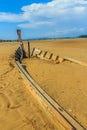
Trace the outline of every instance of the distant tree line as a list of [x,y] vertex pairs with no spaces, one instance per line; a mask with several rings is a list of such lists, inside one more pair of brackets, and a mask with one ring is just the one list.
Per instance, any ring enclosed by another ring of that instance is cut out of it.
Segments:
[[79,38],[87,38],[87,35],[80,35]]
[[[81,36],[73,37],[67,37],[55,38],[46,38],[42,37],[44,38],[39,38],[27,39],[23,39],[23,41],[36,40],[51,40],[62,39],[66,39],[79,38],[87,38],[87,35],[79,35]],[[0,39],[0,42],[18,42],[18,40],[4,40]]]
[[0,42],[18,42],[18,40],[1,40],[0,38]]
[[[0,42],[18,42],[18,40],[1,40],[0,38]],[[29,41],[27,40],[22,40],[25,41]]]

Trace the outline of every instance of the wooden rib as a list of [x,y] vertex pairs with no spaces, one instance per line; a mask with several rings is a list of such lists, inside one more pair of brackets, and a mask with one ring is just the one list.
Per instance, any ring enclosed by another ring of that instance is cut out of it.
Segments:
[[31,56],[33,56],[35,49],[36,48],[33,48],[31,54]]
[[59,56],[55,56],[53,53],[49,53],[48,55],[48,51],[43,51],[39,49],[35,48],[33,48],[31,56],[35,56],[41,59],[43,59],[49,61],[58,61],[56,62],[55,63],[59,62],[59,60],[58,62]]
[[57,55],[55,60],[58,60],[59,56],[58,57]]
[[42,56],[45,57],[48,51],[45,51],[44,55]]
[[40,50],[39,55],[41,55],[42,51],[43,50]]
[[40,103],[41,101],[45,107],[55,118],[59,120],[62,125],[68,130],[84,130],[86,129],[82,126],[72,117],[56,102],[48,95],[47,94],[46,92],[42,90],[38,84],[32,79],[30,75],[26,72],[18,61],[15,61],[17,66],[23,77],[25,81],[25,85],[26,83],[27,85],[28,90],[34,93],[34,94],[32,95],[37,97],[37,101],[38,99]]
[[53,53],[51,53],[49,59],[51,59],[53,55]]

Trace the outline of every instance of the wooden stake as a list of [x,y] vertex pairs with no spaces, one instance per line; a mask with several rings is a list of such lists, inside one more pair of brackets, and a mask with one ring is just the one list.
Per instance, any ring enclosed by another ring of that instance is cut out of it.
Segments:
[[30,58],[30,42],[28,40],[28,58]]
[[17,29],[18,39],[18,40],[21,44],[22,40],[21,35],[21,30],[19,29]]

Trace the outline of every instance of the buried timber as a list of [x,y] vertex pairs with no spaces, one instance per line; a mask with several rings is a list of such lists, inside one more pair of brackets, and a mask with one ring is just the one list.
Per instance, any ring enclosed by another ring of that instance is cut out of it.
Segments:
[[[17,55],[15,55],[16,57],[16,63],[25,80],[25,84],[27,84],[28,89],[31,90],[31,91],[36,98],[37,99],[41,102],[47,106],[47,108],[53,115],[57,116],[61,124],[64,125],[65,128],[72,130],[72,129],[76,130],[83,130],[85,129],[87,120],[86,115],[86,102],[84,102],[83,98],[85,99],[87,98],[85,94],[86,90],[85,91],[86,87],[85,86],[86,78],[87,72],[86,74],[87,68],[86,69],[86,64],[85,62],[85,67],[72,63],[68,62],[64,62],[65,60],[65,58],[61,58],[58,56],[56,56],[55,61],[56,61],[58,61],[54,63],[62,63],[60,64],[52,64],[50,61],[54,61],[52,58],[54,54],[52,52],[47,58],[46,56],[48,52],[46,51],[43,53],[43,51],[36,49],[36,53],[34,48],[33,50],[32,48],[32,55],[35,57],[30,57],[23,60],[23,64],[21,65],[26,66],[27,73],[25,70],[20,64],[20,60],[18,58],[17,60]],[[78,63],[83,63],[76,60],[73,61],[76,61]],[[18,49],[15,54],[19,53]],[[32,77],[28,74],[31,74],[33,78],[30,78]],[[40,46],[44,44],[40,43]],[[29,86],[33,86],[31,87],[29,89]],[[56,101],[56,102],[53,100],[54,98]],[[50,43],[51,46],[53,44],[51,43]],[[44,59],[45,60],[40,60],[40,59]],[[35,51],[35,55],[33,55],[34,53]],[[61,104],[61,106],[59,105],[57,104]],[[62,105],[63,107],[63,108],[61,107]],[[43,55],[41,56],[42,53]],[[39,59],[36,58],[38,57]],[[49,59],[49,62],[46,61],[48,61]],[[49,40],[48,43],[49,44]],[[40,84],[40,88],[39,86]]]
[[[36,100],[36,98],[30,94],[27,87],[23,84],[23,80],[15,66],[13,57],[14,51],[18,48],[18,44],[17,42],[13,42],[7,43],[4,42],[0,44],[0,107],[0,129],[3,130],[16,129],[21,130],[22,128],[28,130],[30,129],[35,130],[46,130],[44,129],[53,130],[66,130],[57,122],[55,126],[55,124],[51,119],[49,115],[49,112],[46,111],[46,115],[43,111]],[[81,65],[66,61],[59,64],[54,63],[54,61],[42,60],[38,59],[40,58],[32,57],[34,58],[27,59],[29,58],[23,59],[21,66],[22,64],[30,74],[32,77],[48,95],[55,99],[59,104],[83,126],[87,129],[87,79],[86,81],[87,73],[87,67]],[[76,59],[80,61],[87,62],[87,53],[86,55],[87,49],[87,40],[85,39],[71,39],[69,40],[56,40],[34,41],[30,41],[31,49],[32,51],[32,48],[38,48],[41,50],[47,51],[50,53],[52,53],[57,56],[57,55],[62,58],[65,56],[70,57]],[[23,42],[26,51],[26,53],[28,49],[27,46],[27,42]],[[61,111],[62,113],[62,109],[60,109]]]

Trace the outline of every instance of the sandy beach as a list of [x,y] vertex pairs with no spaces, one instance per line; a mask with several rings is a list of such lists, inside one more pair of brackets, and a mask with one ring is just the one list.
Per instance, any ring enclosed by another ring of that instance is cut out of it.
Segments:
[[[15,65],[14,60],[14,55],[15,51],[18,47],[18,43],[14,42],[12,43],[4,42],[0,43],[0,129],[3,130],[30,130],[28,129],[35,130],[65,130],[65,128],[59,123],[56,124],[53,120],[49,118],[49,114],[45,112],[44,111],[39,105],[37,101],[31,94],[27,89],[23,82],[23,80],[18,70]],[[25,65],[27,70],[32,77],[41,87],[44,90],[53,98],[69,113],[80,123],[87,129],[87,67],[85,66],[81,66],[81,65],[66,61],[59,64],[57,64],[37,58],[31,58],[29,59],[27,58],[23,60],[23,65]],[[31,49],[34,47],[38,48],[42,50],[48,51],[60,56],[61,58],[65,56],[73,58],[87,63],[87,39],[71,39],[65,40],[67,39],[59,40],[42,40],[30,41],[30,45]],[[26,52],[27,50],[27,42],[24,42],[25,48]]]

